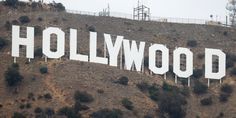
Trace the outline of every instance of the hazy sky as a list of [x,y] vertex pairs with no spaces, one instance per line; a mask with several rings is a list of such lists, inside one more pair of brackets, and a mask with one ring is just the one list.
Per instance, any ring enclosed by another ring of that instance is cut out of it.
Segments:
[[[140,2],[147,6],[151,7],[151,12],[152,16],[167,17],[189,18],[206,19],[210,19],[210,14],[214,15],[215,20],[217,15],[218,20],[225,20],[225,16],[227,15],[227,11],[225,8],[226,5],[228,0],[140,0]],[[120,12],[132,14],[132,12],[133,8],[137,6],[138,0],[55,0],[56,2],[60,2],[64,4],[66,8],[67,9],[85,11],[97,12],[102,11],[102,9],[107,7],[108,3],[109,3],[111,10],[111,12]],[[43,0],[48,2],[52,2],[52,0]]]

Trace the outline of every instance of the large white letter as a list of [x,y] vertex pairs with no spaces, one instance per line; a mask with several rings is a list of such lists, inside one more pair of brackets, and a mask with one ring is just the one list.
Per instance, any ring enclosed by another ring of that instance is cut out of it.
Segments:
[[[173,70],[175,74],[179,77],[187,78],[193,74],[193,54],[189,49],[185,48],[178,48],[174,50],[173,66]],[[183,72],[180,68],[180,55],[182,54],[186,55],[186,70],[184,71]]]
[[[65,34],[61,29],[52,27],[50,27],[46,29],[43,32],[43,54],[50,58],[59,58],[63,56],[64,55],[65,47]],[[52,52],[50,49],[50,42],[51,34],[56,34],[57,36],[57,50],[56,52]]]
[[21,38],[20,35],[20,27],[18,26],[14,26],[13,24],[12,29],[12,56],[15,57],[19,57],[19,46],[21,45],[25,45],[26,47],[26,57],[29,58],[34,58],[34,28],[32,27],[27,27],[27,34],[26,38]]
[[95,32],[90,32],[90,62],[99,63],[104,64],[108,64],[108,59],[106,58],[101,57],[97,57],[97,33]]
[[[226,72],[226,57],[225,53],[220,50],[216,49],[212,49],[206,48],[205,51],[205,78],[212,79],[220,79],[224,77]],[[219,62],[219,64],[218,69],[219,69],[217,73],[213,73],[212,68],[212,63],[213,65],[212,59],[213,55],[218,56]]]
[[107,48],[108,49],[110,66],[117,66],[117,58],[122,44],[123,36],[117,36],[116,40],[114,45],[113,46],[112,40],[110,34],[104,34],[104,36]]
[[132,65],[134,64],[136,68],[137,71],[141,71],[141,67],[143,59],[144,54],[145,42],[140,42],[139,49],[137,47],[136,41],[132,40],[132,43],[130,48],[130,44],[129,40],[124,39],[123,42],[124,47],[125,61],[126,68],[127,70],[131,70]]
[[[162,74],[166,73],[169,69],[169,50],[166,46],[158,44],[155,44],[150,47],[149,48],[149,69],[155,73],[156,74]],[[162,66],[161,68],[157,68],[156,65],[156,51],[158,51],[158,50],[162,52],[162,58],[161,63],[162,61]]]
[[73,29],[70,29],[70,59],[73,60],[78,60],[87,62],[88,60],[88,56],[87,55],[77,54],[77,30]]

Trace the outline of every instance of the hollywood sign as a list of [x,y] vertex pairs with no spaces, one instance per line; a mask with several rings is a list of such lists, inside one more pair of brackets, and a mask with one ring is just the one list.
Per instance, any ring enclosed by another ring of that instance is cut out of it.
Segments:
[[[105,44],[109,55],[109,58],[97,56],[97,32],[90,32],[89,45],[89,55],[85,55],[77,53],[78,49],[77,40],[77,29],[70,29],[70,52],[69,59],[73,60],[103,64],[118,67],[118,56],[121,50],[124,50],[125,70],[131,70],[134,66],[136,71],[141,71],[143,63],[146,43],[141,41],[138,46],[135,40],[130,41],[122,36],[117,36],[114,43],[113,42],[110,34],[104,34],[104,46]],[[60,28],[54,27],[49,27],[44,29],[42,35],[42,52],[47,58],[56,59],[63,57],[65,54],[65,34]],[[226,57],[225,53],[218,49],[205,48],[205,78],[210,79],[214,79],[221,80],[225,76],[226,70]],[[169,49],[165,45],[161,44],[153,44],[149,46],[148,54],[149,54],[148,68],[153,74],[164,75],[169,71]],[[173,71],[177,77],[184,78],[189,78],[193,73],[193,53],[187,48],[181,47],[177,47],[173,52]],[[26,38],[20,37],[20,26],[12,25],[12,57],[16,58],[20,56],[19,52],[20,45],[26,46],[26,57],[30,59],[34,59],[34,27],[27,27],[27,33]],[[50,42],[51,34],[57,35],[57,51],[51,51]],[[186,68],[184,71],[180,69],[181,54],[186,56]],[[218,72],[213,72],[213,56],[218,56]],[[161,52],[161,67],[156,67],[156,53],[157,51]]]

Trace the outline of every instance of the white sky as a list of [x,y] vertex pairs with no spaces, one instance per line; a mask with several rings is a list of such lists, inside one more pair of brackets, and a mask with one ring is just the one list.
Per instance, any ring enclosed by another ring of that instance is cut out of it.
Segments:
[[[214,19],[216,19],[224,21],[227,14],[227,10],[225,8],[226,5],[228,0],[140,0],[140,2],[147,6],[151,8],[151,12],[152,16],[167,17],[187,18],[206,19],[210,19],[210,18],[211,13],[214,17]],[[111,12],[119,12],[132,14],[133,8],[137,6],[138,0],[56,0],[54,1],[63,3],[66,8],[66,9],[84,11],[98,12],[107,7],[108,3],[109,3],[111,10]],[[48,2],[52,2],[52,0],[43,0]]]

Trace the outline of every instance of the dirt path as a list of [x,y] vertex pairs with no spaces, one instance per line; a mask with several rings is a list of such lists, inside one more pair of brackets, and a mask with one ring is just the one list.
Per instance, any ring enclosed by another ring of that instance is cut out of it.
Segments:
[[[69,106],[69,102],[68,104],[65,99],[64,94],[59,88],[57,88],[52,80],[54,79],[50,73],[48,73],[45,77],[44,82],[49,91],[51,91],[51,93],[53,97],[54,98],[60,103],[64,106]],[[48,62],[47,66],[49,71],[52,70],[53,70],[53,66],[51,65],[54,63],[50,63]]]

